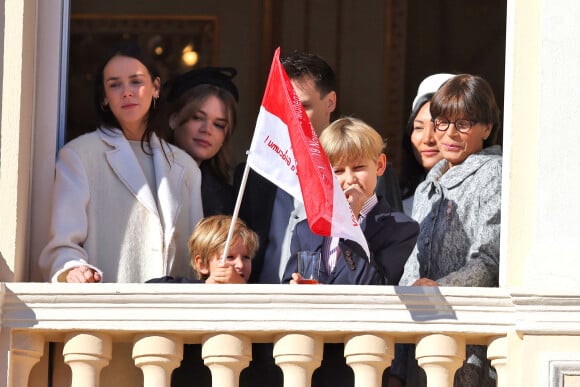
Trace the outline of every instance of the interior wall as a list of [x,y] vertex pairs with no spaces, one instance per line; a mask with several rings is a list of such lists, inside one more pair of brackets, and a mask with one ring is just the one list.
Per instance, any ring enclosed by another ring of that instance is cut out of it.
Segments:
[[434,73],[469,73],[481,76],[490,82],[495,94],[499,107],[503,111],[505,60],[506,21],[507,0],[483,0],[464,2],[449,0],[426,1],[420,0],[408,0],[407,35],[405,69],[405,121],[408,116],[419,83],[427,76]]
[[461,73],[470,73],[482,76],[488,80],[494,89],[499,105],[503,106],[505,54],[506,18],[507,0],[472,1],[462,6],[458,6],[458,2],[450,0],[441,0],[425,2],[421,0],[408,0],[407,54],[406,65],[407,74],[405,82],[407,93],[405,98],[410,106],[419,82],[427,75],[440,72]]
[[161,5],[156,2],[131,0],[116,2],[109,0],[93,3],[76,0],[71,0],[71,14],[137,14],[150,15],[193,14],[214,15],[219,18],[219,55],[216,65],[234,67],[239,71],[235,81],[240,90],[239,121],[233,139],[234,157],[237,162],[245,159],[245,152],[249,147],[273,52],[277,45],[281,47],[282,55],[304,50],[315,52],[325,58],[336,71],[338,79],[338,107],[334,118],[343,115],[354,115],[363,119],[388,137],[388,130],[384,126],[385,96],[385,28],[386,2],[379,0],[367,1],[363,8],[354,0],[321,0],[314,2],[306,0],[285,1],[257,0],[227,0],[198,2],[174,1]]
[[336,71],[338,78],[338,106],[335,118],[341,115],[354,115],[366,121],[378,130],[389,142],[388,155],[397,170],[402,153],[400,145],[403,131],[418,84],[427,75],[438,72],[471,73],[481,75],[491,82],[501,107],[503,103],[505,48],[506,0],[481,0],[466,2],[447,0],[426,1],[420,0],[366,0],[363,7],[356,0],[222,0],[204,1],[174,0],[162,3],[146,0],[136,0],[87,2],[79,0],[71,0],[71,13],[104,13],[173,15],[193,14],[214,15],[219,18],[219,54],[216,65],[233,66],[239,70],[235,80],[240,90],[239,122],[233,140],[235,161],[243,161],[250,142],[274,48],[280,46],[283,55],[299,50],[308,50],[323,56]]
[[[281,8],[279,36],[274,38],[282,48],[282,55],[289,54],[294,51],[308,51],[316,53],[325,59],[335,71],[337,78],[337,107],[333,119],[345,115],[351,115],[362,119],[379,131],[392,145],[386,149],[390,158],[398,153],[399,115],[392,116],[391,96],[401,89],[402,81],[399,77],[392,77],[388,63],[392,62],[397,70],[402,68],[404,58],[391,51],[387,52],[387,41],[393,41],[397,51],[404,46],[404,34],[393,36],[392,24],[389,24],[389,18],[394,14],[398,15],[405,1],[395,0],[387,2],[380,0],[367,0],[362,8],[359,2],[352,0],[323,0],[314,2],[306,0],[284,0]],[[405,24],[403,18],[397,18],[395,25]]]
[[441,72],[478,74],[487,79],[493,87],[499,106],[503,109],[506,17],[507,0],[458,2],[451,0],[424,1],[416,0],[365,1],[364,7],[354,0],[321,0],[314,2],[306,0],[283,0],[279,10],[280,28],[273,40],[282,46],[283,54],[295,50],[309,50],[321,55],[335,69],[338,79],[338,105],[335,118],[341,115],[355,115],[371,124],[388,140],[387,154],[397,170],[403,153],[401,142],[411,104],[420,81],[428,75]]
[[92,2],[77,0],[71,0],[71,13],[92,14],[90,13],[111,14],[144,15],[210,15],[218,17],[219,36],[217,61],[214,65],[235,67],[238,72],[235,82],[240,91],[240,97],[237,128],[233,138],[235,157],[237,161],[245,155],[258,112],[264,85],[255,81],[261,78],[263,12],[264,0],[220,0],[204,1],[174,0],[163,2],[147,0],[125,0],[121,1],[107,0]]

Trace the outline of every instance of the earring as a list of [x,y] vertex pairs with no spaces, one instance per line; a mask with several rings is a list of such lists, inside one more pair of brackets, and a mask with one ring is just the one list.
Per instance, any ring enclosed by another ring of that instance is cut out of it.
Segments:
[[101,110],[106,111],[108,107],[108,102],[105,100],[100,103]]
[[158,98],[159,97],[153,97],[153,110],[157,109],[156,108],[156,102]]

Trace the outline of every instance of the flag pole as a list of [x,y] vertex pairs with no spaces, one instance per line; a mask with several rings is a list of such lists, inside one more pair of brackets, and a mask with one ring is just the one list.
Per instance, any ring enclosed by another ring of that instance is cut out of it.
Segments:
[[[239,211],[241,203],[247,182],[248,177],[250,168],[249,164],[246,162],[244,169],[243,174],[234,209],[231,222],[226,241],[224,248],[223,254],[221,258],[221,262],[225,263],[229,250],[229,246],[230,246],[236,221],[237,221]],[[250,153],[246,150],[246,154]]]

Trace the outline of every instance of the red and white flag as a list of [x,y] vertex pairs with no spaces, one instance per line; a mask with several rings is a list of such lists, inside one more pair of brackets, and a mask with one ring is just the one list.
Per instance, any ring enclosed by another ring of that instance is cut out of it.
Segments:
[[341,188],[325,153],[280,61],[278,48],[275,52],[247,161],[250,167],[304,204],[310,230],[319,235],[346,238],[356,242],[370,255],[367,243],[359,224],[352,211]]

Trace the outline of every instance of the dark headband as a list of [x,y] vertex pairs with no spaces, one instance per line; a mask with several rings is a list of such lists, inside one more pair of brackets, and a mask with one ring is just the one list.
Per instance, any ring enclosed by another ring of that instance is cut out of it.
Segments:
[[195,69],[181,75],[167,82],[165,86],[170,88],[168,96],[168,101],[174,101],[178,98],[185,92],[194,87],[201,84],[208,84],[217,86],[226,90],[232,94],[237,102],[239,98],[238,90],[232,80],[238,72],[233,67],[203,67],[205,68]]

